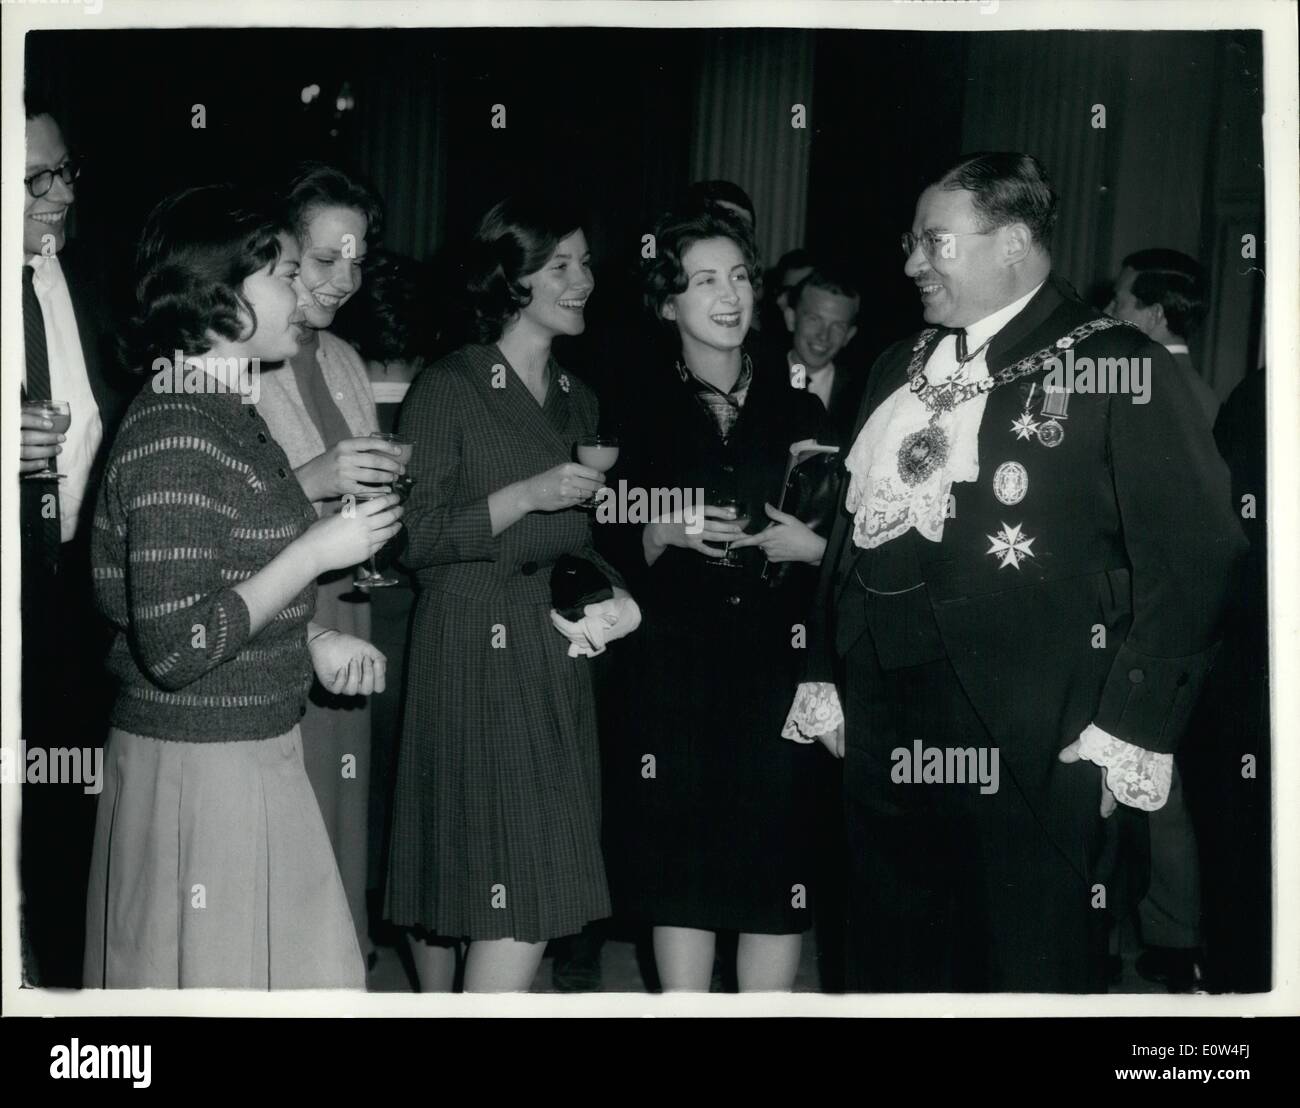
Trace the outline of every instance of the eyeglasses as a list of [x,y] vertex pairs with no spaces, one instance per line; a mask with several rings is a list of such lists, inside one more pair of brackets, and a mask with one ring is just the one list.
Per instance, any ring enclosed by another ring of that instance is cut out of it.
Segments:
[[955,240],[960,237],[989,235],[999,229],[995,227],[984,231],[974,232],[937,232],[928,230],[917,236],[908,231],[901,236],[900,242],[904,255],[910,258],[919,244],[927,259],[933,260],[936,254],[945,258],[955,257]]
[[56,175],[60,178],[65,185],[71,185],[81,174],[81,163],[72,159],[67,159],[57,169],[41,171],[25,179],[24,183],[32,199],[40,198],[47,194],[52,188]]

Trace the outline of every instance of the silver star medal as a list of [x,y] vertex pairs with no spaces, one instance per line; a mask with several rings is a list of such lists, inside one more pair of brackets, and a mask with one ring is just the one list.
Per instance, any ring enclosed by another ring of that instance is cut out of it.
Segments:
[[1032,413],[1027,410],[1022,413],[1021,417],[1013,422],[1011,428],[1016,434],[1017,439],[1025,440],[1033,437],[1038,433],[1039,424],[1033,417]]
[[1011,526],[1003,522],[1001,529],[996,536],[988,534],[992,546],[985,553],[1001,557],[1000,569],[1010,566],[1019,570],[1021,561],[1027,557],[1035,557],[1031,547],[1035,540],[1024,535],[1021,530],[1022,525]]

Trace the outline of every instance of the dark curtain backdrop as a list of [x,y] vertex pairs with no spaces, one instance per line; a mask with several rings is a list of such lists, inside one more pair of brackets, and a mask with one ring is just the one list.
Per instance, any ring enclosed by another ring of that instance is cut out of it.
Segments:
[[[590,310],[594,329],[611,340],[571,355],[598,374],[617,371],[613,331],[633,324],[641,237],[682,186],[700,175],[734,178],[754,195],[765,262],[802,243],[857,270],[867,294],[855,358],[862,361],[921,322],[914,290],[902,276],[897,237],[910,223],[918,190],[964,150],[1020,147],[1043,157],[1063,197],[1056,265],[1082,291],[1101,299],[1124,254],[1151,245],[1173,246],[1201,258],[1211,276],[1212,304],[1192,349],[1221,397],[1260,359],[1263,254],[1261,38],[1254,32],[1015,32],[995,34],[735,29],[718,31],[483,30],[39,31],[28,35],[28,80],[45,95],[90,163],[79,187],[73,234],[101,264],[106,295],[125,300],[133,241],[148,207],[174,187],[216,179],[267,176],[291,157],[321,157],[359,166],[389,204],[386,245],[416,258],[433,259],[501,195],[547,182],[585,206],[600,286]],[[1255,233],[1260,258],[1241,259],[1241,235]],[[795,103],[805,105],[807,129],[790,126]],[[1106,107],[1106,128],[1091,127],[1093,104]],[[196,104],[207,110],[206,129],[190,126]],[[506,127],[490,126],[497,103],[505,107]]]

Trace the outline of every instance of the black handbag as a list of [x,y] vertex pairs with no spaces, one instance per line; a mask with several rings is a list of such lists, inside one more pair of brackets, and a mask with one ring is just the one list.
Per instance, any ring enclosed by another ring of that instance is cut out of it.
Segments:
[[550,580],[552,606],[561,617],[572,623],[584,618],[586,605],[612,599],[614,594],[610,581],[596,565],[586,559],[566,554],[557,559],[552,569]]
[[[781,512],[794,516],[823,538],[828,537],[834,520],[843,465],[838,449],[810,442],[793,444],[787,467],[778,507]],[[792,563],[767,563],[763,576],[771,584],[777,584],[786,577]]]

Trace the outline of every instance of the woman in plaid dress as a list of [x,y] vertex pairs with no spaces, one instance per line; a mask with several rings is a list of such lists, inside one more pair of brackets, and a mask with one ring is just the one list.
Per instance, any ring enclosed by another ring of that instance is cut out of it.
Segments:
[[[552,624],[549,578],[552,564],[564,553],[590,559],[621,587],[622,580],[592,548],[590,517],[574,507],[602,486],[603,474],[570,461],[576,438],[596,432],[597,405],[591,390],[559,367],[549,353],[554,336],[584,331],[583,307],[594,286],[585,237],[575,217],[505,200],[486,215],[477,233],[470,288],[482,343],[461,348],[420,375],[404,403],[399,426],[414,442],[405,562],[416,574],[419,596],[413,620],[389,868],[386,917],[412,930],[412,952],[423,992],[452,988],[457,941],[466,939],[465,991],[527,990],[549,939],[578,932],[586,922],[609,915],[609,899],[600,847],[600,794],[595,712],[589,663]],[[620,587],[613,602],[626,630],[635,623],[635,606]]]

